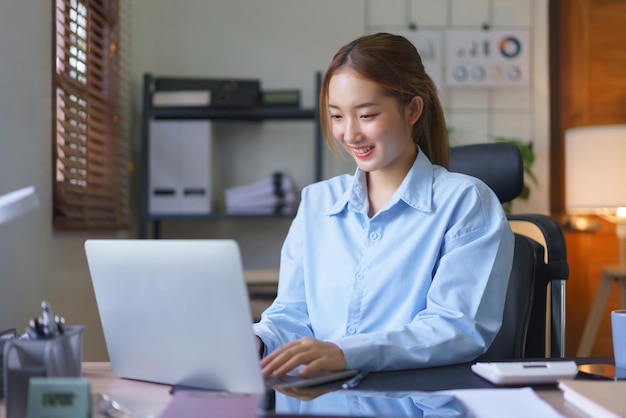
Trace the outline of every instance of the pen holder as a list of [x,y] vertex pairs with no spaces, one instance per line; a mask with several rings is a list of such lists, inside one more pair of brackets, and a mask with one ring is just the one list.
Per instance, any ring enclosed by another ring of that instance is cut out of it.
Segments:
[[84,326],[80,325],[66,326],[64,334],[50,339],[29,340],[25,339],[15,339],[6,342],[4,347],[3,372],[5,405],[7,417],[25,417],[27,413],[27,406],[29,381],[31,377],[79,377],[81,373],[83,336]]
[[0,399],[4,398],[3,397],[4,385],[3,383],[4,379],[3,366],[4,362],[3,359],[4,345],[10,340],[16,337],[16,333],[15,329],[10,329],[12,330],[7,330],[0,333]]

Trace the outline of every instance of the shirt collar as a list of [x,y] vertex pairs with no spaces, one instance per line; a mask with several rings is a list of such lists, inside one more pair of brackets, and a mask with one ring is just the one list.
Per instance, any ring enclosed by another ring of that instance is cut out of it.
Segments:
[[[432,196],[434,176],[434,167],[428,158],[421,149],[418,149],[418,154],[416,160],[403,181],[386,206],[394,205],[399,200],[403,201],[408,205],[418,210],[427,212],[431,210],[432,204]],[[353,177],[351,186],[331,205],[326,213],[328,216],[338,214],[345,210],[351,210],[357,212],[366,212],[368,207],[365,172],[357,168]]]

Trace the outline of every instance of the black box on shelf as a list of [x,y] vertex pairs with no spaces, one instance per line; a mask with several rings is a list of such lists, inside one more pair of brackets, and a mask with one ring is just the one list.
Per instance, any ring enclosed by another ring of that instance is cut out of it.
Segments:
[[260,99],[260,80],[199,78],[175,77],[161,77],[155,79],[152,105],[156,107],[175,106],[207,106],[213,108],[241,108],[258,106]]

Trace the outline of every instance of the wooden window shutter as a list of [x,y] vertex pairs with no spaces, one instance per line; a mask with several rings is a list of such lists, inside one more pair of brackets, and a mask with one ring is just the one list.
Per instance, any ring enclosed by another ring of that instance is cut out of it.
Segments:
[[53,222],[56,229],[113,229],[129,227],[129,179],[131,171],[129,134],[130,98],[127,31],[128,9],[127,0],[54,0],[56,50],[54,82],[56,119],[53,150],[54,168],[54,206]]

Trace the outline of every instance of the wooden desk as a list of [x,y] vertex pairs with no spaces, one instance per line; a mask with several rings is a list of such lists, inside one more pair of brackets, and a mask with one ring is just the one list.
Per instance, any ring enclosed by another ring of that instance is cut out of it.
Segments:
[[92,393],[103,392],[122,405],[130,408],[139,417],[147,417],[151,414],[156,418],[165,407],[171,399],[170,390],[171,386],[118,378],[113,374],[110,363],[92,363],[88,362],[83,364],[82,371],[84,376],[90,379]]
[[[91,389],[93,393],[101,392],[109,395],[112,399],[129,408],[140,418],[157,418],[171,399],[169,392],[171,386],[117,378],[113,373],[109,363],[85,362],[83,366],[83,375],[91,380]],[[586,416],[575,408],[564,401],[560,390],[552,389],[535,390],[538,395],[567,417],[574,418],[585,418]],[[4,402],[0,400],[0,418],[5,418]]]

